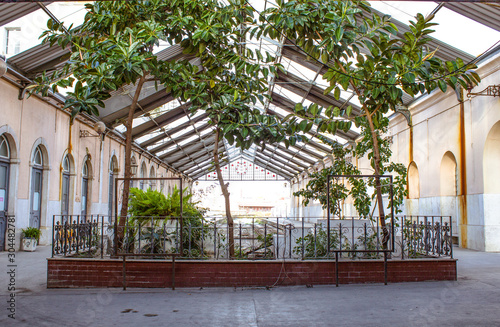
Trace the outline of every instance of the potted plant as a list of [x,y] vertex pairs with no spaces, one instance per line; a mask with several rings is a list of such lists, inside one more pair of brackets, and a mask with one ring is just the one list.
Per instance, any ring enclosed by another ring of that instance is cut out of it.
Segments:
[[38,228],[33,227],[29,227],[25,229],[22,229],[23,239],[22,237],[22,242],[23,250],[25,251],[32,252],[36,250],[36,247],[38,243],[41,232]]

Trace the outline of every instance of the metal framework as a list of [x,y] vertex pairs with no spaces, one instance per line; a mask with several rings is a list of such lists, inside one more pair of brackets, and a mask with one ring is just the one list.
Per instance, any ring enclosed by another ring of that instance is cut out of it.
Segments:
[[[155,89],[154,82],[147,82],[144,86],[135,115],[139,122],[135,124],[132,133],[136,146],[152,154],[170,166],[194,180],[208,175],[212,168],[213,148],[217,146],[223,161],[232,162],[239,156],[243,156],[252,163],[286,179],[290,180],[308,169],[326,156],[331,155],[330,148],[321,143],[321,138],[335,139],[345,143],[354,141],[359,135],[354,129],[347,132],[337,131],[336,136],[322,135],[316,132],[314,127],[307,135],[310,141],[286,148],[283,144],[268,144],[266,149],[256,148],[239,153],[225,141],[215,145],[206,113],[190,114],[190,103],[181,103],[161,86]],[[324,90],[317,82],[327,70],[328,63],[322,63],[314,60],[288,40],[275,44],[276,61],[288,62],[287,73],[281,72],[270,78],[269,85],[271,100],[263,106],[266,112],[281,118],[293,111],[295,103],[307,101],[323,106],[344,106],[352,104],[354,114],[360,111],[359,106],[346,100],[337,100],[330,94],[324,94]],[[9,75],[2,77],[20,88],[20,97],[24,96],[26,86],[43,71],[59,70],[69,58],[69,51],[58,47],[51,47],[47,44],[40,44],[9,58],[8,63]],[[448,1],[436,4],[435,13],[444,7],[500,32],[500,6],[478,1]],[[118,128],[125,119],[135,90],[135,85],[127,85],[114,92],[112,97],[105,101],[105,108],[101,108],[99,119],[106,124],[108,128]],[[46,7],[52,1],[38,1],[40,2],[0,3],[0,27],[37,10],[43,10],[48,17],[59,18]],[[473,56],[436,39],[432,39],[430,46],[437,49],[435,56],[445,60],[461,57],[465,61],[474,60]],[[183,54],[179,44],[165,48],[157,53],[158,59],[166,61],[186,59],[201,68],[199,59]],[[53,94],[45,100],[57,106],[64,102],[64,97],[59,94]],[[300,68],[291,69],[297,64],[315,74],[313,80],[300,74]],[[392,22],[398,27],[400,36],[410,29],[407,25],[393,19]],[[416,99],[404,94],[404,105],[407,106]],[[162,106],[168,106],[172,108],[158,114],[157,109]],[[260,39],[260,47],[265,47],[264,41]],[[373,10],[374,14],[383,15],[383,13]],[[490,51],[499,51],[499,47]]]

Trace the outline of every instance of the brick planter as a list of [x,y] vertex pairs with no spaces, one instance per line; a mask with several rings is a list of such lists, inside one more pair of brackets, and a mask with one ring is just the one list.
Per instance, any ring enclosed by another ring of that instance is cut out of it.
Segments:
[[[178,260],[175,269],[176,287],[236,287],[282,285],[320,285],[335,284],[335,262],[317,261],[289,261],[283,262],[271,261],[184,261]],[[48,262],[47,288],[100,287],[122,287],[122,272],[123,266],[121,260],[85,259],[51,258]],[[388,283],[442,280],[456,280],[456,259],[419,259],[417,260],[388,260]],[[172,270],[171,262],[160,260],[128,260],[127,265],[127,287],[151,288],[172,287]],[[381,260],[339,261],[339,284],[366,283],[384,283],[384,266]]]

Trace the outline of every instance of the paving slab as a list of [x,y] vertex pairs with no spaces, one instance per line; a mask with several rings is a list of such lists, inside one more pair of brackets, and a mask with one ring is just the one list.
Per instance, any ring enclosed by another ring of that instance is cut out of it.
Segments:
[[476,326],[500,326],[500,253],[486,253],[460,249],[455,249],[455,255],[458,259],[458,282],[424,282],[416,283],[341,285],[337,288],[333,286],[256,288],[217,288],[195,289],[127,289],[46,289],[46,257],[50,256],[50,247],[39,247],[35,253],[16,252],[16,320],[8,318],[8,296],[7,253],[0,253],[0,264],[6,271],[0,287],[0,300],[5,309],[0,311],[0,326],[263,326]]

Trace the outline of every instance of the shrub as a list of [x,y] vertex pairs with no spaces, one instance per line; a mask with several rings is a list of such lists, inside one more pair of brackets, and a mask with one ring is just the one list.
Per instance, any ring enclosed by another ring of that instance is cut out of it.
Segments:
[[37,228],[33,227],[29,227],[25,229],[22,229],[22,233],[24,236],[24,238],[35,238],[38,242],[41,234],[41,231]]

